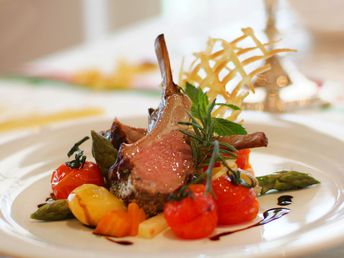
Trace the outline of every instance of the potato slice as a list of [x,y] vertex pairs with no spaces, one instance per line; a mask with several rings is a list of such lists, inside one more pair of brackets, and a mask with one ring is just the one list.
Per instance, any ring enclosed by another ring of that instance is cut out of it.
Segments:
[[138,236],[142,237],[143,238],[152,238],[167,228],[168,226],[163,214],[159,214],[146,220],[139,224],[138,232]]
[[103,187],[91,184],[85,184],[76,188],[72,192],[68,197],[68,204],[71,211],[76,218],[82,223],[89,226],[96,226],[97,224],[104,215],[110,211],[117,210],[122,211],[126,211],[126,208],[122,200],[117,198],[106,189]]

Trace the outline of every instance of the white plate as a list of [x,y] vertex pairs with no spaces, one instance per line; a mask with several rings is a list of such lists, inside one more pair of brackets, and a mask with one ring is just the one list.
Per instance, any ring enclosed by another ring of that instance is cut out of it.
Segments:
[[[248,119],[247,124],[249,131],[265,131],[269,139],[269,147],[253,150],[252,163],[257,175],[268,173],[282,169],[293,169],[308,172],[321,181],[321,184],[307,189],[291,192],[294,197],[289,214],[266,225],[229,235],[216,242],[205,239],[193,241],[179,241],[168,231],[151,240],[135,238],[127,238],[135,243],[131,246],[122,246],[108,241],[91,233],[91,229],[82,226],[75,220],[45,223],[32,220],[28,217],[35,209],[37,204],[43,201],[50,194],[49,177],[52,170],[67,158],[65,153],[73,143],[80,139],[92,129],[99,130],[109,127],[110,121],[94,121],[47,128],[38,133],[5,143],[0,148],[0,253],[29,257],[133,257],[268,257],[300,255],[338,244],[344,241],[344,200],[343,138],[337,138],[321,132],[313,130],[305,124],[313,124],[300,117],[277,117],[273,118],[259,115],[258,119]],[[277,206],[277,194],[271,194],[260,198],[261,211]],[[127,121],[138,125],[144,125],[146,119],[140,118]],[[332,127],[331,133],[341,132],[342,128]],[[84,147],[89,150],[89,142]],[[222,228],[217,232],[230,229]]]

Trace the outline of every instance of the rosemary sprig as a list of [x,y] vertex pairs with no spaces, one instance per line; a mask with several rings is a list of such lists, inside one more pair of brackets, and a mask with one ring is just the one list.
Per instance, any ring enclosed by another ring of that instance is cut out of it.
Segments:
[[193,156],[196,172],[202,167],[210,165],[210,158],[214,152],[214,146],[218,146],[218,150],[217,161],[221,161],[222,163],[226,163],[224,157],[229,158],[236,158],[236,150],[232,145],[218,142],[215,145],[215,136],[219,135],[224,136],[234,134],[246,134],[246,130],[239,124],[220,118],[211,117],[212,112],[217,105],[226,106],[233,109],[238,110],[238,106],[222,103],[216,103],[216,99],[210,103],[207,94],[200,89],[187,82],[184,92],[188,95],[192,102],[191,114],[190,112],[189,115],[190,121],[186,122],[180,122],[179,124],[190,127],[186,129],[179,130],[190,138],[190,145],[192,149]]
[[172,194],[168,197],[168,200],[172,200],[177,201],[183,199],[187,197],[192,197],[192,193],[189,188],[190,185],[200,183],[206,180],[206,193],[214,195],[212,188],[211,177],[212,179],[212,170],[215,164],[215,163],[219,156],[219,143],[216,139],[213,143],[213,149],[209,163],[207,170],[203,173],[199,174],[195,174],[193,179],[187,184],[183,185],[178,191]]
[[220,155],[220,152],[219,143],[216,139],[214,142],[213,140],[213,150],[209,163],[208,167],[205,173],[206,175],[206,193],[210,193],[213,194],[212,185],[212,171],[216,161]]
[[[212,170],[216,162],[221,162],[223,166],[227,168],[227,172],[229,176],[234,184],[245,184],[240,177],[240,172],[232,170],[226,163],[226,159],[235,159],[237,150],[230,144],[218,142],[215,137],[220,135],[225,136],[236,134],[247,134],[246,130],[241,125],[222,118],[211,117],[211,114],[216,106],[225,106],[234,110],[239,110],[240,108],[234,105],[223,103],[216,103],[216,99],[210,102],[206,93],[199,88],[197,88],[189,83],[187,83],[184,92],[188,95],[192,102],[191,114],[189,113],[190,122],[179,122],[180,125],[188,126],[188,129],[180,129],[181,132],[189,137],[194,161],[195,169],[202,180],[207,179],[207,187],[207,192],[211,192],[211,186],[209,186],[208,182],[211,182]],[[205,173],[199,173],[199,171],[206,166],[208,167]]]
[[86,156],[84,155],[84,151],[79,148],[79,146],[89,139],[91,139],[87,136],[74,144],[67,154],[67,156],[70,158],[75,152],[74,160],[72,160],[64,163],[71,168],[75,169],[82,168],[86,160]]
[[[212,187],[212,171],[216,162],[221,162],[223,166],[227,169],[227,173],[233,184],[241,184],[248,187],[253,187],[240,178],[240,171],[235,171],[228,166],[226,159],[235,159],[237,151],[235,147],[227,143],[222,143],[216,140],[216,136],[226,136],[236,134],[247,134],[246,130],[241,125],[225,119],[210,116],[216,106],[225,106],[234,110],[239,110],[239,107],[231,104],[221,103],[216,103],[216,99],[211,102],[205,92],[189,83],[187,83],[184,92],[191,99],[192,103],[191,111],[189,115],[190,120],[186,122],[179,122],[179,124],[188,127],[179,130],[189,138],[195,169],[194,178],[184,185],[174,193],[169,196],[168,200],[180,200],[193,194],[189,189],[189,185],[206,182],[206,194],[213,194]],[[203,172],[204,167],[208,168]]]

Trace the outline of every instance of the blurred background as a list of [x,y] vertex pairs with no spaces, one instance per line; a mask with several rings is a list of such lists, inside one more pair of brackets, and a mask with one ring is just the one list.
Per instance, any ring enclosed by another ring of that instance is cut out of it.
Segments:
[[[210,36],[217,36],[227,38],[232,38],[239,32],[241,27],[251,26],[258,32],[263,31],[265,24],[265,12],[262,0],[245,0],[239,1],[217,0],[213,1],[207,0],[97,0],[0,0],[0,30],[1,34],[0,51],[0,72],[4,73],[15,70],[43,58],[48,55],[59,53],[78,46],[89,47],[107,39],[108,45],[99,45],[101,49],[83,52],[89,56],[79,60],[73,60],[73,64],[62,64],[63,68],[51,61],[45,70],[53,69],[60,70],[75,69],[97,65],[101,68],[113,69],[113,65],[107,66],[119,59],[118,53],[127,58],[135,59],[154,58],[152,43],[157,33],[164,32],[167,37],[169,46],[173,52],[173,56],[189,55],[205,44],[205,40]],[[290,57],[296,59],[301,70],[319,77],[327,76],[344,82],[343,73],[337,73],[333,70],[342,70],[344,66],[344,19],[341,13],[344,9],[344,2],[340,0],[319,1],[305,0],[280,0],[278,11],[278,27],[285,46],[297,48],[299,53]],[[117,34],[123,35],[123,45],[110,44],[110,39]],[[132,34],[122,34],[130,30],[137,32],[139,36]]]
[[[192,53],[205,48],[208,37],[220,37],[230,41],[241,34],[241,27],[252,27],[263,42],[267,41],[265,30],[267,15],[263,0],[144,0],[0,0],[0,128],[18,128],[18,121],[28,116],[54,114],[62,109],[83,109],[89,105],[95,110],[81,111],[81,116],[104,114],[113,115],[117,107],[113,102],[124,104],[123,89],[140,90],[135,105],[143,98],[142,107],[157,105],[159,98],[159,85],[161,78],[157,68],[153,44],[156,36],[161,33],[165,34],[171,58],[172,66],[176,81],[182,60],[190,60]],[[344,7],[344,1],[340,0],[277,0],[276,21],[279,42],[277,46],[298,49],[297,53],[288,54],[283,57],[283,65],[296,87],[288,87],[287,97],[291,99],[304,93],[309,95],[316,94],[327,101],[335,103],[336,117],[343,117],[344,89],[344,18],[342,14]],[[54,118],[37,118],[38,123],[63,119],[58,116]],[[137,114],[137,109],[130,108],[118,116]],[[77,112],[71,118],[79,117]]]
[[[160,88],[161,76],[157,68],[153,42],[158,34],[164,33],[168,47],[176,83],[183,58],[190,61],[194,52],[204,49],[208,37],[220,37],[230,41],[241,35],[241,27],[252,27],[260,40],[266,43],[267,37],[264,31],[267,19],[265,0],[82,0],[0,0],[0,144],[22,135],[49,128],[57,123],[73,122],[91,118],[107,118],[110,124],[113,117],[124,118],[146,116],[148,107],[157,107],[160,101]],[[317,127],[332,124],[344,126],[344,0],[277,0],[276,21],[280,41],[277,46],[297,49],[298,53],[290,53],[281,56],[281,63],[292,81],[292,85],[285,88],[285,97],[289,100],[308,98],[314,96],[321,99],[327,105],[316,105],[304,110],[293,111],[300,116],[296,121],[306,123],[312,118]],[[344,249],[340,248],[326,253],[321,253],[308,257],[343,257]],[[263,97],[258,93],[250,99],[254,101]],[[332,129],[326,133],[344,133]]]

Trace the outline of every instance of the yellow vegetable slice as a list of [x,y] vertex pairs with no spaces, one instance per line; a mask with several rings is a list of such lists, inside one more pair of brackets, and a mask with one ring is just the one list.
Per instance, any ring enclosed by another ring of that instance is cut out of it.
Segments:
[[138,236],[143,238],[147,238],[149,239],[154,237],[158,234],[165,230],[168,226],[163,214],[159,214],[146,220],[139,224],[138,232]]
[[85,184],[76,188],[72,192],[68,197],[68,204],[71,211],[76,218],[82,223],[86,225],[92,226],[96,226],[102,217],[107,213],[114,210],[121,211],[126,211],[126,208],[122,200],[117,198],[106,189],[103,187],[91,184]]

